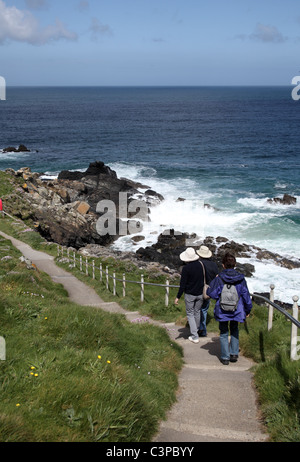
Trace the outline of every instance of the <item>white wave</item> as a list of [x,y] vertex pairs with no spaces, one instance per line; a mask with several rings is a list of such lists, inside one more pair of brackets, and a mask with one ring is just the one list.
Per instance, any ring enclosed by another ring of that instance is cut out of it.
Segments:
[[248,207],[258,209],[265,209],[282,211],[286,211],[292,209],[300,209],[300,196],[292,196],[296,198],[296,204],[286,205],[279,203],[272,202],[268,202],[268,198],[248,197],[242,198],[237,199],[237,203],[245,207]]
[[54,180],[58,178],[59,172],[45,172],[44,174],[40,176],[40,179],[45,180]]
[[277,182],[276,182],[274,186],[275,189],[287,189],[288,185],[283,183]]
[[300,269],[298,268],[290,270],[286,268],[276,265],[271,260],[259,261],[252,259],[245,259],[236,259],[241,263],[249,263],[255,265],[255,274],[250,278],[246,278],[250,292],[260,292],[258,293],[270,292],[270,285],[274,283],[275,287],[274,292],[276,300],[287,303],[293,303],[293,296],[298,295],[300,298]]
[[27,152],[13,152],[15,151],[8,152],[4,152],[2,151],[4,150],[0,149],[0,161],[3,160],[17,160],[21,158],[25,158],[29,156],[31,154]]

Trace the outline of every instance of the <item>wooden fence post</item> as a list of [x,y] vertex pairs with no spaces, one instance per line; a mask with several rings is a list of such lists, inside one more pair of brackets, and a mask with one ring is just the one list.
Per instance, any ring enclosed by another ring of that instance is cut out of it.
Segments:
[[123,273],[123,297],[127,296],[126,295],[126,284],[125,273]]
[[[273,307],[272,305],[268,305],[268,329],[269,331],[272,329],[273,317]],[[275,286],[276,285],[272,284],[270,286],[270,301],[274,303],[274,292]]]
[[107,291],[109,287],[108,272],[108,266],[106,266],[106,287]]
[[73,255],[73,267],[76,268],[76,255],[74,250]]
[[80,254],[80,272],[82,272],[82,257]]
[[167,280],[166,283],[166,287],[165,302],[165,306],[168,307],[169,303],[169,280]]
[[87,277],[89,273],[88,272],[88,261],[87,256],[85,261],[86,267],[86,275]]
[[[297,344],[298,338],[297,334],[298,330],[297,326],[293,323],[292,322],[291,331],[291,360],[296,360],[300,359],[300,355],[297,354]],[[297,321],[298,319],[298,313],[299,309],[298,304],[299,297],[297,296],[293,296],[293,316]]]
[[60,247],[61,246],[57,245],[57,257],[61,256],[60,255]]
[[144,302],[144,275],[141,275],[141,302]]
[[95,278],[95,262],[93,259],[92,266],[92,277],[94,281]]
[[102,263],[100,263],[100,282],[102,282],[103,278],[103,272]]
[[114,271],[113,276],[113,294],[115,297],[116,293],[116,275]]

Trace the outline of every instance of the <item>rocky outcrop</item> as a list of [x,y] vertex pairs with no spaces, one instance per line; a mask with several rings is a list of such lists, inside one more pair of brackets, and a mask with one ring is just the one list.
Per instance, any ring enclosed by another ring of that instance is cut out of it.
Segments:
[[[22,187],[8,202],[13,214],[23,219],[30,219],[35,223],[35,227],[43,237],[62,245],[78,248],[88,244],[108,245],[118,238],[122,219],[122,233],[124,234],[124,221],[130,224],[130,217],[135,216],[133,212],[129,213],[124,217],[124,205],[126,211],[136,196],[144,200],[146,213],[150,212],[149,207],[163,200],[162,196],[153,191],[144,194],[139,189],[148,189],[148,187],[124,178],[119,179],[114,171],[102,162],[98,161],[90,164],[86,172],[76,172],[64,171],[59,174],[58,179],[47,181],[43,181],[40,174],[31,172],[30,168],[23,168],[17,171],[8,168],[7,172],[16,177],[24,180]],[[100,211],[97,206],[103,200],[110,200],[115,205],[115,232],[99,233],[97,227],[98,220],[107,212],[104,206]],[[120,193],[124,193],[126,202],[122,206],[122,216],[120,216]],[[128,225],[128,234],[131,229]],[[19,192],[23,193],[21,198]]]
[[297,201],[298,200],[294,197],[288,194],[284,194],[283,198],[276,197],[272,199],[268,199],[268,203],[272,204],[291,205],[295,205]]
[[[149,215],[151,211],[151,207],[165,199],[146,185],[123,178],[118,178],[115,172],[101,162],[93,162],[85,172],[78,172],[62,171],[58,179],[45,181],[41,179],[42,174],[31,172],[30,168],[23,168],[16,171],[8,168],[7,172],[12,176],[16,185],[15,192],[6,198],[5,205],[9,213],[24,220],[28,220],[37,231],[48,240],[69,247],[80,248],[97,247],[106,248],[106,253],[113,252],[108,246],[116,240],[120,234],[121,221],[124,235],[124,220],[121,220],[119,206],[120,193],[124,193],[128,200],[128,207],[134,199],[141,199],[147,204]],[[271,261],[277,265],[290,269],[300,268],[300,261],[295,259],[289,259],[277,254],[255,246],[242,243],[237,243],[224,237],[215,237],[208,236],[202,241],[194,234],[181,233],[180,231],[168,230],[159,235],[156,243],[145,248],[141,247],[139,243],[144,237],[140,228],[140,235],[131,237],[138,249],[136,253],[130,253],[130,259],[140,266],[145,265],[155,268],[165,268],[169,274],[178,274],[182,265],[179,255],[186,249],[187,244],[199,248],[201,244],[208,246],[213,254],[213,259],[218,263],[220,270],[222,258],[225,252],[230,251],[234,253],[237,258],[247,258],[259,261]],[[98,221],[106,212],[98,210],[97,205],[101,200],[111,200],[116,206],[116,228],[115,233],[98,234],[97,226]],[[248,277],[254,274],[256,268],[250,263],[238,264],[237,268]],[[129,235],[131,230],[128,225],[131,221],[132,213],[128,213],[126,226]]]
[[[221,271],[222,267],[221,262],[225,253],[230,251],[238,258],[254,258],[261,261],[269,260],[278,265],[289,269],[300,268],[300,261],[288,259],[279,255],[252,245],[243,244],[237,243],[224,237],[219,237],[215,238],[209,236],[200,242],[198,238],[195,234],[189,234],[177,232],[174,230],[170,230],[160,235],[156,244],[145,248],[139,248],[136,255],[143,261],[151,262],[156,261],[174,269],[181,267],[182,263],[179,257],[180,253],[186,249],[188,239],[188,245],[198,250],[201,244],[206,245],[213,253],[212,259],[215,260]],[[250,263],[237,263],[237,269],[247,277],[251,277],[255,271],[255,266]]]
[[22,152],[30,152],[30,151],[25,145],[21,144],[18,148],[12,147],[7,147],[3,149],[3,153],[12,152],[17,152],[15,153]]

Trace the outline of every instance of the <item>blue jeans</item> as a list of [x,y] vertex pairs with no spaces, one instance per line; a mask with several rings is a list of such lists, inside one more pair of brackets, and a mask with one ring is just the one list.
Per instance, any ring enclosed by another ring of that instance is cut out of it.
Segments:
[[189,324],[191,336],[195,339],[199,339],[198,332],[198,327],[200,323],[200,318],[201,308],[203,301],[203,297],[202,295],[196,296],[188,294],[185,294],[185,300],[187,319]]
[[203,301],[203,304],[201,308],[201,316],[199,328],[199,331],[201,331],[201,335],[205,335],[204,336],[207,334],[206,323],[207,319],[207,315],[210,304],[210,299],[208,299]]
[[[224,321],[219,323],[220,334],[221,354],[221,359],[228,360],[230,359],[230,355],[237,355],[238,357],[239,351],[239,329],[237,321]],[[231,337],[230,342],[230,346],[228,340],[229,332],[229,328],[228,323],[230,326],[230,335]]]

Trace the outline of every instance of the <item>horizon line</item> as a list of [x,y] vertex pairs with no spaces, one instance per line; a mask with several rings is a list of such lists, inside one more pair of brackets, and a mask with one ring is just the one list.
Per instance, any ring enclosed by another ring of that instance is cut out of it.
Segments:
[[43,85],[23,85],[19,84],[17,85],[6,85],[6,88],[38,88],[36,87],[45,88],[69,88],[73,87],[76,88],[80,87],[83,88],[124,88],[191,88],[212,87],[210,88],[221,87],[270,87],[268,88],[277,87],[289,87],[294,86],[291,84],[270,84],[272,85],[264,84],[235,84],[213,85],[206,84],[198,85],[149,85],[151,84],[145,85],[97,85],[93,85],[75,84],[69,85],[65,84],[51,85],[47,84]]

